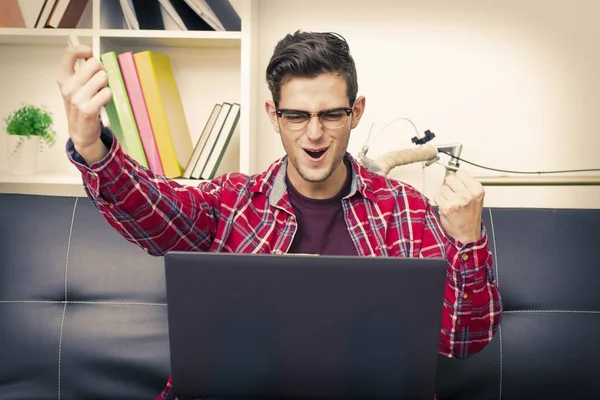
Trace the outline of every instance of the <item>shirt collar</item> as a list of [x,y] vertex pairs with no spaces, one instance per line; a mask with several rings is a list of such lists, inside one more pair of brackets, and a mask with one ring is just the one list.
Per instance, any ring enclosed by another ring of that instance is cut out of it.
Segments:
[[[252,193],[261,193],[268,197],[271,205],[276,206],[287,192],[287,186],[285,182],[285,178],[287,167],[288,159],[287,155],[276,161],[264,172],[255,176],[249,190]],[[345,198],[349,198],[359,193],[364,197],[370,200],[374,200],[372,188],[372,181],[373,173],[365,169],[350,153],[346,152],[345,157],[351,164],[352,182],[350,191]]]

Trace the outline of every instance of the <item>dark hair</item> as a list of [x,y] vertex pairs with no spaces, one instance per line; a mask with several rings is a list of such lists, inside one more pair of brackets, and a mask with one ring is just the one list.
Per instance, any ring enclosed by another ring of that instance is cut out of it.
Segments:
[[356,67],[347,42],[341,35],[333,33],[305,32],[297,31],[293,34],[288,34],[278,42],[266,70],[266,80],[276,107],[280,101],[280,89],[287,79],[295,77],[312,78],[324,73],[336,73],[345,78],[347,86],[347,92],[351,107],[356,98],[358,90]]

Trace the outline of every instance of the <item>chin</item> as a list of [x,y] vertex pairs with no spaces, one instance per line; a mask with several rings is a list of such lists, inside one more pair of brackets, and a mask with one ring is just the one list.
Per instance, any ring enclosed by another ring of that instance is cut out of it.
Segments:
[[326,181],[332,174],[332,170],[324,171],[307,171],[300,168],[299,174],[305,181],[313,183],[321,183]]
[[329,163],[326,165],[321,165],[317,167],[313,166],[302,165],[302,162],[298,163],[295,163],[294,167],[302,179],[308,182],[316,183],[320,183],[324,182],[332,175],[333,171],[332,165]]

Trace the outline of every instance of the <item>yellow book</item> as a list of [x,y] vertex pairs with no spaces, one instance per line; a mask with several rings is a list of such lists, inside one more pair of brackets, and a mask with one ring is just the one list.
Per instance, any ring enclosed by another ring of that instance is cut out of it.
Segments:
[[193,150],[193,146],[187,122],[176,81],[173,73],[171,63],[168,56],[150,51],[142,51],[134,54],[137,70],[149,115],[165,176],[171,178],[180,178],[191,157]]

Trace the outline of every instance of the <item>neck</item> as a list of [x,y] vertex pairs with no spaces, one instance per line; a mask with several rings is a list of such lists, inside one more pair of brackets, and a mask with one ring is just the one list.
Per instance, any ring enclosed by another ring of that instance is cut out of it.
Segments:
[[302,195],[308,198],[315,199],[328,199],[333,197],[340,192],[346,181],[347,176],[350,172],[345,162],[342,161],[330,177],[326,180],[322,182],[310,182],[303,179],[291,164],[288,164],[287,172],[288,178],[296,190]]

